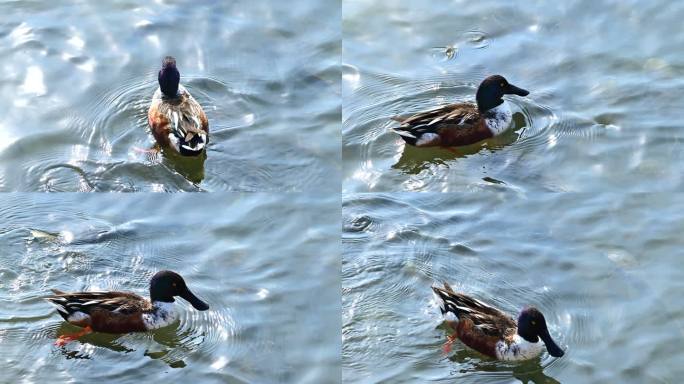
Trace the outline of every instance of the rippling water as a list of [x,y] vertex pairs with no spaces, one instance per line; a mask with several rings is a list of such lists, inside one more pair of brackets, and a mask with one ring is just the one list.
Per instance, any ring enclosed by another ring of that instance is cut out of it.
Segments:
[[[95,380],[137,382],[152,380],[217,382],[338,382],[340,377],[339,298],[339,199],[292,195],[174,195],[161,200],[151,195],[95,196],[23,194],[5,196],[0,203],[3,221],[0,225],[0,357],[3,363],[0,382],[91,382]],[[155,332],[119,335],[95,333],[60,348],[53,345],[59,334],[75,332],[78,328],[66,324],[43,298],[52,287],[64,290],[127,290],[148,296],[150,277],[160,269],[172,269],[184,276],[191,290],[210,305],[210,310],[201,313],[182,300],[177,300],[180,322]]]
[[[369,194],[345,195],[343,202],[342,314],[343,328],[343,382],[413,382],[506,383],[510,382],[563,383],[656,383],[677,382],[684,372],[680,363],[684,357],[678,346],[684,341],[683,304],[681,294],[684,272],[679,266],[682,243],[680,234],[684,228],[684,196],[660,194],[621,195],[543,194],[532,196],[509,193],[484,192],[480,194]],[[499,362],[484,358],[456,341],[448,357],[441,349],[447,337],[440,325],[440,313],[429,286],[444,282],[514,314],[525,305],[535,305],[545,314],[551,333],[566,352],[562,359],[553,359],[545,353],[538,359],[520,363]]]
[[[340,5],[335,1],[233,1],[229,2],[193,1],[171,2],[161,0],[153,2],[90,2],[16,1],[0,4],[0,164],[0,191],[193,191],[202,190],[273,191],[338,190],[340,169],[340,93],[339,89]],[[145,120],[161,60],[166,54],[176,55],[183,83],[203,107],[209,119],[211,136],[206,160],[154,156],[144,152],[154,143]]]
[[[678,94],[684,85],[684,57],[678,48],[684,37],[677,26],[684,15],[684,5],[667,2],[610,1],[536,2],[517,3],[495,0],[476,2],[446,1],[435,4],[415,0],[371,1],[346,0],[343,12],[344,51],[342,60],[344,189],[348,192],[383,191],[466,191],[506,187],[514,189],[553,191],[656,191],[681,189],[683,180],[678,165],[682,159],[682,116]],[[514,125],[504,136],[454,150],[407,148],[391,130],[390,116],[420,111],[433,106],[473,99],[476,87],[485,76],[497,73],[506,76],[511,82],[532,92],[527,98],[513,97]]]

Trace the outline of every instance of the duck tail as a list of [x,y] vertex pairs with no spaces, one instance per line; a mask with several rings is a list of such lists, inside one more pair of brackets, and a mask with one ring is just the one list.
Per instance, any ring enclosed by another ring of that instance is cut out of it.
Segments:
[[54,306],[57,310],[59,314],[65,321],[69,321],[68,319],[72,311],[69,310],[68,306],[68,302],[65,297],[60,296],[66,294],[63,292],[55,289],[51,289],[54,295],[44,297],[44,299]]
[[406,143],[410,145],[415,146],[418,139],[418,138],[415,134],[410,131],[410,128],[409,128],[396,127],[391,129],[400,136]]
[[458,303],[461,295],[453,291],[449,284],[445,282],[443,288],[438,287],[434,286],[432,288],[433,292],[438,300],[440,306],[440,310],[442,314],[446,317],[450,313],[454,315],[458,318],[461,313],[461,310]]

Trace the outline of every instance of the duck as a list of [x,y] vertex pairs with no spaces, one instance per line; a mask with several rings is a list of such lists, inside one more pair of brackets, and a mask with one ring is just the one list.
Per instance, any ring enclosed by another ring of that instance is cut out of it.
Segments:
[[92,332],[98,332],[118,334],[134,332],[144,332],[165,327],[175,322],[178,316],[174,309],[174,297],[178,296],[189,302],[196,310],[203,311],[209,309],[209,305],[200,299],[191,292],[183,278],[178,273],[167,270],[163,270],[156,273],[150,280],[150,298],[146,299],[134,293],[113,291],[65,292],[52,288],[53,295],[45,297],[48,302],[56,307],[58,313],[68,323],[83,328],[81,332],[71,335],[61,335],[54,344],[60,346]]
[[441,106],[428,111],[406,116],[395,116],[390,118],[401,125],[392,128],[407,144],[417,147],[455,147],[469,145],[496,136],[500,135],[508,129],[512,120],[512,114],[509,104],[503,99],[504,95],[511,94],[522,96],[528,96],[529,92],[510,83],[502,75],[493,75],[484,79],[479,86],[476,93],[476,104],[468,103],[458,103]]
[[440,309],[445,318],[445,324],[453,333],[449,338],[446,347],[450,346],[456,339],[460,339],[466,346],[489,357],[504,361],[518,361],[531,359],[539,356],[545,347],[549,354],[554,357],[562,357],[565,353],[552,338],[549,333],[544,315],[536,307],[527,307],[522,309],[517,317],[517,321],[500,310],[462,293],[456,292],[445,282],[443,288],[433,286],[432,289],[440,304]]
[[176,65],[176,58],[167,55],[162,62],[162,67],[158,73],[158,80],[159,86],[153,95],[151,104],[148,111],[148,120],[151,131],[157,143],[161,146],[183,156],[198,156],[204,152],[208,143],[209,127],[207,117],[200,105],[180,82],[180,74]]

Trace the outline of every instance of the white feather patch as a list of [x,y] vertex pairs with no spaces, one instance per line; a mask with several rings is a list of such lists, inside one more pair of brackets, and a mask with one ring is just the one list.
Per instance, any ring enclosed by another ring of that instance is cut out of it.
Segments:
[[434,291],[432,291],[432,294],[435,301],[439,306],[440,310],[443,312],[445,309],[445,305],[443,301],[439,295]]
[[162,328],[175,322],[177,318],[177,314],[175,311],[173,302],[152,302],[154,309],[151,313],[146,313],[141,316],[147,330]]
[[178,113],[175,111],[172,112],[172,117],[175,130],[176,129],[178,129],[178,122],[179,120]]
[[436,140],[440,139],[438,135],[434,133],[425,133],[420,136],[416,142],[416,146],[426,145],[431,143],[435,140]]
[[433,125],[434,124],[442,120],[443,120],[444,116],[439,116],[437,117],[427,124],[427,126]]
[[402,136],[408,137],[411,138],[416,138],[415,136],[408,131],[400,130],[395,130],[396,133]]
[[178,138],[172,133],[169,133],[168,136],[171,145],[176,151],[180,151],[180,147]]
[[55,305],[56,309],[60,312],[66,315],[69,315],[69,313],[64,307]]
[[79,322],[86,321],[91,317],[87,314],[79,311],[77,311],[70,314],[67,319],[68,322]]
[[535,343],[530,343],[518,335],[515,335],[510,345],[503,341],[499,341],[496,345],[496,355],[499,360],[510,361],[515,361],[531,359],[541,354],[545,346],[541,340],[539,340]]
[[440,311],[443,312],[443,319],[447,321],[458,321],[458,319],[454,313],[452,312],[445,312],[445,304],[441,297],[438,295],[433,291],[432,293],[436,302],[437,302],[440,308]]
[[512,119],[512,113],[508,104],[505,100],[503,103],[498,106],[487,111],[485,121],[486,125],[491,132],[495,136],[499,135],[506,131],[509,127],[511,123]]

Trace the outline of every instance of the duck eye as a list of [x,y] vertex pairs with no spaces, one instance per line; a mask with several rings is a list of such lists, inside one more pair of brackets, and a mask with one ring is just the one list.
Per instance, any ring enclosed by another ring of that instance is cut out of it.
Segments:
[[500,83],[501,88],[502,88],[506,85],[503,83],[504,82]]
[[171,286],[176,287],[177,284],[175,282],[171,284],[173,285]]
[[533,325],[536,325],[536,321],[531,321],[532,326]]

